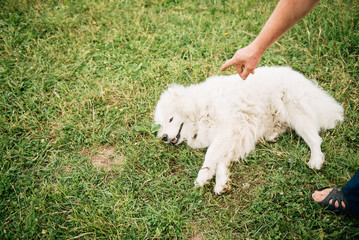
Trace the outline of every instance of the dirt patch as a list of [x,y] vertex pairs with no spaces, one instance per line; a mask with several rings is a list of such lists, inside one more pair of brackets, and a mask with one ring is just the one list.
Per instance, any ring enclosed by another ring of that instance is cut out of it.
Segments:
[[67,165],[65,165],[63,169],[64,172],[68,174],[70,173],[72,169],[71,170],[71,166]]
[[121,154],[116,153],[114,147],[110,146],[109,147],[105,147],[98,149],[97,154],[89,156],[91,157],[91,164],[95,167],[99,169],[102,168],[108,170],[110,170],[114,168],[119,168],[124,162],[124,156],[120,155]]
[[197,223],[193,222],[192,225],[188,225],[188,232],[185,232],[189,240],[201,240],[205,239],[204,236],[204,231]]
[[189,239],[192,240],[203,240],[204,239],[202,235],[202,233],[196,233],[196,234],[190,237]]

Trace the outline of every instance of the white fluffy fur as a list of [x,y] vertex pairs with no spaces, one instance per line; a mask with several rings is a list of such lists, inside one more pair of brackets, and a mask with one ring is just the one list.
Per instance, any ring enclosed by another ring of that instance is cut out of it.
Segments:
[[262,67],[256,69],[255,74],[251,75],[244,82],[238,75],[224,76],[214,76],[199,84],[194,84],[187,87],[180,85],[173,85],[160,96],[155,112],[155,123],[162,125],[157,135],[168,143],[179,144],[184,141],[192,148],[208,148],[203,165],[194,184],[202,186],[207,183],[216,175],[215,193],[219,194],[229,188],[229,166],[231,162],[245,157],[252,151],[259,140],[274,141],[284,132],[289,129],[294,129],[304,140],[310,148],[311,154],[308,164],[311,169],[320,169],[325,159],[320,147],[322,140],[319,134],[319,130],[334,128],[337,122],[343,121],[343,107],[319,87],[299,73],[288,67]]

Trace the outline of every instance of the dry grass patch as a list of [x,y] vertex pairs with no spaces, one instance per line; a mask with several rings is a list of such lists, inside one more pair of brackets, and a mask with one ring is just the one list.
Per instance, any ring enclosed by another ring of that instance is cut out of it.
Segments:
[[189,240],[203,240],[205,239],[204,234],[204,229],[203,229],[195,222],[191,222],[190,226],[189,224],[188,227],[188,232],[185,232],[186,236]]
[[91,160],[91,165],[92,165],[98,169],[102,169],[109,170],[116,168],[120,168],[124,163],[124,156],[123,156],[116,152],[113,146],[103,146],[98,148],[95,152],[96,152],[96,154],[88,153],[90,152],[84,153],[89,156]]

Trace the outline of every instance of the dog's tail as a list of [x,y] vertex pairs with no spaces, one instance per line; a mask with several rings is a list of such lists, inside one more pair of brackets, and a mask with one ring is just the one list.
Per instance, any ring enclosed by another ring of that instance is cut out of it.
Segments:
[[304,121],[299,124],[309,124],[319,130],[331,129],[335,127],[338,123],[344,121],[344,109],[335,99],[313,82],[308,80],[302,79],[302,82],[298,83],[296,88],[292,88],[291,93],[284,96],[284,101],[287,113],[291,124],[298,123],[298,121]]
[[[342,106],[331,96],[326,92],[318,86],[314,87],[312,92],[303,99],[303,104],[307,105],[308,108],[313,119],[317,124],[317,127],[322,130],[334,128],[338,123],[344,121],[344,110]],[[316,83],[311,83],[314,84]]]
[[317,114],[316,115],[319,124],[321,129],[331,129],[335,127],[338,123],[343,121],[344,119],[344,110],[342,106],[332,97],[330,95],[323,91],[321,91],[323,96],[318,96],[319,99],[318,104],[313,104],[312,107]]

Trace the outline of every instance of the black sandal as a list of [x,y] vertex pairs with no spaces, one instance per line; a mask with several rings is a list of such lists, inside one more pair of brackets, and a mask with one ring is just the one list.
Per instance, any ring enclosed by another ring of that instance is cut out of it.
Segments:
[[[340,189],[334,188],[333,189],[325,198],[325,199],[320,202],[317,202],[318,204],[324,208],[328,208],[327,209],[339,214],[343,214],[348,215],[346,208],[348,205],[345,197],[343,193]],[[324,187],[326,188],[321,188],[315,191],[321,191],[326,189],[330,187]],[[339,206],[337,207],[336,208],[335,204],[337,201]],[[312,192],[311,197],[312,200],[315,201],[312,196],[314,192]],[[345,205],[345,207],[343,207],[342,203],[346,204]],[[331,204],[330,201],[330,200],[332,200]]]

